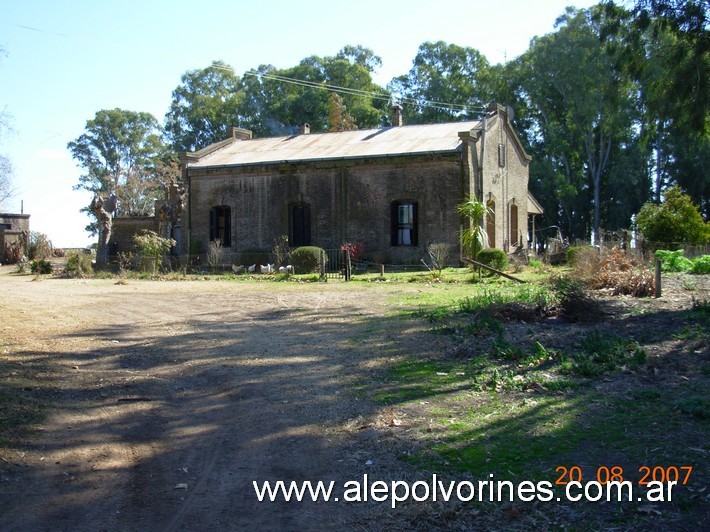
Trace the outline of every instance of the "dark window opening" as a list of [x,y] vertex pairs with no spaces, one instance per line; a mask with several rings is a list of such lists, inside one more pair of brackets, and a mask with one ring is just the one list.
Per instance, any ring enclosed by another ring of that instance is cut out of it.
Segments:
[[298,247],[311,245],[311,208],[309,204],[301,203],[289,205],[289,209],[290,241],[292,247]]
[[210,242],[217,241],[224,247],[231,247],[231,210],[229,206],[215,206],[210,211]]
[[391,246],[418,246],[418,206],[417,202],[409,201],[396,201],[391,203]]
[[518,209],[517,205],[513,204],[510,207],[510,242],[513,246],[518,244]]
[[486,204],[489,210],[486,217],[486,224],[488,240],[488,246],[495,249],[495,201],[490,201]]

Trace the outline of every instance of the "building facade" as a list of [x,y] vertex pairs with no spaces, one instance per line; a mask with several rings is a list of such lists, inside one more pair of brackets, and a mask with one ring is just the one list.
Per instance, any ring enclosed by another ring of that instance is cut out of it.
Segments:
[[480,121],[408,126],[401,125],[401,107],[394,106],[391,128],[310,134],[305,124],[297,135],[252,140],[250,131],[232,128],[231,137],[197,152],[183,154],[183,180],[187,187],[187,205],[181,220],[181,250],[205,250],[209,242],[218,241],[228,256],[238,257],[240,253],[271,251],[274,241],[287,234],[291,246],[316,245],[330,250],[348,242],[363,243],[366,256],[381,263],[420,263],[429,243],[447,243],[460,252],[459,235],[465,221],[457,213],[457,205],[471,197],[488,204],[492,213],[485,222],[491,246],[512,252],[529,245],[528,218],[542,212],[528,191],[529,159],[512,127],[507,108],[494,104]]
[[11,246],[21,246],[24,254],[27,255],[30,232],[30,214],[0,213],[0,263],[5,263],[7,260],[7,254]]

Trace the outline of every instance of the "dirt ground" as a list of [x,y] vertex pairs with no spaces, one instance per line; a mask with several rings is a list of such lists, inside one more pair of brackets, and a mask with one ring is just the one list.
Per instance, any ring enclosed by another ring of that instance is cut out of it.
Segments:
[[[339,485],[367,474],[373,479],[412,478],[415,472],[397,454],[408,452],[400,438],[395,446],[387,443],[407,427],[406,413],[379,406],[367,396],[367,383],[397,355],[429,356],[450,349],[448,338],[428,333],[427,323],[393,317],[394,293],[422,290],[422,285],[343,283],[312,284],[211,281],[162,282],[158,281],[74,280],[14,275],[10,267],[0,267],[1,359],[31,373],[51,407],[43,421],[19,437],[21,444],[0,454],[0,530],[183,530],[252,529],[257,530],[408,529],[412,515],[391,511],[384,503],[257,502],[252,481],[333,480]],[[687,306],[691,294],[680,290],[651,305]]]
[[334,480],[340,484],[381,466],[383,458],[374,442],[354,425],[377,422],[382,413],[352,390],[379,364],[386,362],[393,338],[404,339],[395,349],[412,349],[414,353],[431,347],[405,341],[412,323],[387,318],[391,288],[329,284],[128,281],[124,286],[113,280],[73,280],[14,275],[7,266],[0,271],[1,346],[3,359],[31,367],[36,379],[51,389],[49,414],[19,449],[0,458],[0,528],[4,530],[166,530],[244,528],[267,530],[371,527],[374,508],[367,504],[258,503],[251,481],[280,480]]

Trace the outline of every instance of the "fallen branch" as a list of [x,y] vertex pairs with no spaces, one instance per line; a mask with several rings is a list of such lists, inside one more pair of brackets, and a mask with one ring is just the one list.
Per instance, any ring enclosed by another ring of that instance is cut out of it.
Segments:
[[521,283],[526,283],[526,281],[517,278],[484,264],[474,260],[466,258],[464,258],[463,261],[470,263],[475,266],[480,267],[509,279]]

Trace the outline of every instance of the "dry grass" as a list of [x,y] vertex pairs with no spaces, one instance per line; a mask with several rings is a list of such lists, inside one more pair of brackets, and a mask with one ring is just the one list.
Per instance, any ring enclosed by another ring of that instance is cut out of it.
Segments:
[[575,266],[575,277],[584,280],[590,288],[597,290],[606,290],[615,295],[631,295],[637,297],[646,297],[654,294],[654,277],[641,258],[624,250],[614,247],[615,248],[598,250],[593,248],[578,250]]

